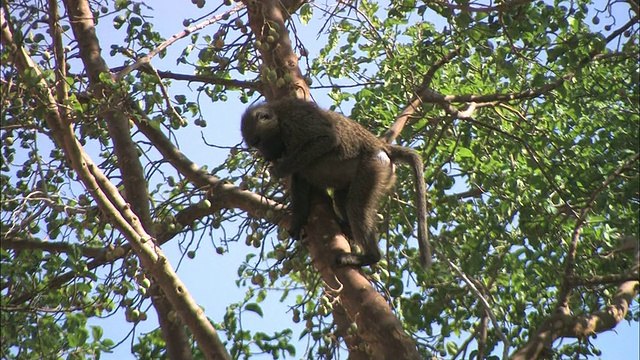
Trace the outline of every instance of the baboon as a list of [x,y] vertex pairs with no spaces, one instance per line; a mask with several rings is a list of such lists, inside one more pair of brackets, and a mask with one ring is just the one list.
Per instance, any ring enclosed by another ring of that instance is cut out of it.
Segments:
[[291,233],[293,237],[299,237],[301,229],[306,223],[310,210],[309,201],[311,186],[322,189],[333,188],[335,206],[342,217],[348,222],[353,240],[363,247],[363,254],[340,254],[336,260],[336,265],[364,266],[376,263],[381,259],[376,231],[376,215],[379,202],[393,187],[395,179],[395,163],[402,162],[411,165],[415,178],[416,204],[418,216],[418,235],[421,264],[428,269],[431,259],[426,220],[426,192],[421,156],[413,149],[389,144],[379,139],[359,124],[336,112],[322,110],[314,104],[300,99],[289,98],[273,102],[257,104],[247,109],[241,119],[241,131],[245,143],[259,152],[263,158],[271,163],[270,173],[279,178],[290,176],[290,188],[293,222]]

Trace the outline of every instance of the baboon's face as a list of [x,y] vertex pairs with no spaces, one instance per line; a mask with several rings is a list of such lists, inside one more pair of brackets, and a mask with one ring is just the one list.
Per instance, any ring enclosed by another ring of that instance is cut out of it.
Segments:
[[249,147],[257,149],[265,160],[269,161],[273,161],[282,157],[285,151],[285,145],[281,135],[278,120],[273,112],[265,105],[257,105],[259,106],[249,108],[242,117],[241,124],[241,130],[244,141]]

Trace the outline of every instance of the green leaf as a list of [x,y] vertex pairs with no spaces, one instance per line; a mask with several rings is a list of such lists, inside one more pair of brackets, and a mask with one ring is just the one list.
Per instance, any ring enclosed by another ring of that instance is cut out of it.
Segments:
[[103,331],[102,327],[96,326],[91,326],[92,334],[94,341],[98,341],[102,338],[103,332]]
[[247,310],[253,312],[257,314],[261,317],[263,317],[263,313],[261,307],[256,303],[249,303],[245,305],[245,310]]
[[446,349],[448,354],[453,354],[457,353],[458,349],[458,345],[454,342],[451,341],[446,343]]
[[313,10],[311,6],[307,3],[306,3],[301,6],[301,7],[299,11],[299,15],[301,23],[305,25],[307,25],[312,17],[313,13]]
[[186,102],[186,96],[184,95],[176,95],[175,98],[177,103],[180,104],[185,104]]
[[456,149],[458,157],[463,158],[473,158],[474,156],[473,152],[470,149],[462,147],[459,147]]

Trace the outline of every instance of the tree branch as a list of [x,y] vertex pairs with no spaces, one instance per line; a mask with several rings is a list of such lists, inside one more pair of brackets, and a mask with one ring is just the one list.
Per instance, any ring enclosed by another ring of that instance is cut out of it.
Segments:
[[502,332],[496,317],[492,310],[492,308],[488,301],[461,269],[454,264],[443,254],[436,249],[434,250],[438,257],[446,263],[467,285],[478,300],[484,310],[486,315],[490,318],[495,331],[499,339],[503,341],[503,360],[508,360],[508,352],[511,345],[510,342]]
[[[350,248],[347,239],[343,236],[330,200],[324,192],[315,192],[312,197],[311,214],[305,229],[308,236],[303,242],[308,246],[315,267],[320,273],[327,287],[336,291],[349,319],[357,324],[358,333],[363,342],[359,344],[365,348],[371,359],[389,359],[393,358],[411,360],[419,358],[415,342],[404,330],[400,321],[393,313],[383,297],[375,290],[359,269],[351,268],[332,269],[338,252],[349,252]],[[263,90],[268,92],[264,94],[268,101],[291,95],[294,90],[297,97],[309,99],[309,90],[301,75],[297,57],[293,51],[284,20],[290,16],[277,0],[266,0],[261,2],[245,1],[248,6],[249,24],[257,40],[262,40],[269,25],[276,24],[275,29],[278,33],[278,40],[262,51],[263,65],[282,73],[289,73],[293,79],[290,86],[279,88],[273,84]],[[361,355],[358,350],[355,355]]]
[[[259,49],[264,65],[277,72],[277,78],[283,77],[287,74],[291,75],[292,81],[285,86],[278,87],[275,81],[269,82],[261,89],[263,94],[268,101],[290,96],[294,93],[298,97],[307,100],[311,99],[308,87],[298,65],[298,58],[293,50],[285,20],[289,18],[291,13],[280,0],[251,1],[242,0],[248,6],[249,25],[257,41],[262,41],[263,47]],[[272,43],[266,41],[270,28],[274,29],[278,35]],[[300,5],[298,1],[287,1],[294,7]]]
[[[357,324],[359,338],[357,340],[364,348],[370,359],[392,359],[415,360],[420,359],[414,340],[405,332],[399,319],[394,315],[385,299],[376,291],[368,280],[363,275],[362,270],[351,267],[333,268],[337,254],[350,251],[349,243],[343,235],[340,227],[335,219],[335,214],[327,194],[318,191],[312,199],[312,214],[307,225],[308,236],[304,241],[308,247],[315,267],[320,273],[327,287],[337,294],[351,322]],[[354,354],[360,355],[360,347]]]
[[[419,97],[422,102],[435,103],[440,105],[450,116],[465,119],[469,119],[476,108],[495,105],[496,103],[517,100],[534,98],[550,92],[554,90],[566,82],[574,78],[577,71],[583,68],[591,62],[599,59],[600,53],[593,51],[588,56],[578,63],[573,72],[570,72],[551,83],[536,89],[525,90],[519,93],[503,94],[493,94],[477,95],[473,94],[453,95],[444,95],[432,89],[428,86],[423,87],[419,93]],[[627,23],[618,29],[612,32],[605,40],[606,43],[610,42],[639,21],[637,15]],[[461,112],[451,105],[453,103],[470,103],[469,107],[465,111]],[[506,3],[503,5],[509,7],[521,1],[517,0],[511,3]],[[384,136],[385,139],[389,138],[393,139],[392,135],[388,131]],[[429,71],[425,77],[427,85],[430,83]],[[413,99],[409,108],[416,109],[415,108]],[[445,60],[453,54],[451,53],[441,60]],[[429,70],[435,69],[435,66]],[[394,123],[393,128],[397,125]],[[399,118],[405,113],[403,112]]]
[[226,17],[237,12],[245,6],[242,4],[237,4],[235,7],[220,15],[215,15],[208,19],[203,21],[198,24],[188,27],[182,31],[172,36],[172,37],[161,44],[155,49],[148,54],[138,59],[135,63],[128,66],[117,74],[114,80],[117,82],[121,81],[126,75],[144,65],[148,64],[153,57],[177,41],[187,36],[192,33],[202,29],[212,24],[213,24]]
[[[64,119],[58,111],[56,101],[51,92],[39,69],[24,49],[15,43],[6,18],[4,8],[0,8],[0,37],[3,44],[13,55],[12,59],[21,75],[30,70],[39,79],[30,89],[39,101],[42,101],[48,111],[44,114],[44,118],[50,128],[55,140],[67,155],[73,168],[85,187],[92,195],[105,215],[109,215],[113,225],[127,238],[138,256],[144,269],[155,279],[165,292],[174,308],[189,327],[203,352],[212,358],[229,359],[229,355],[219,339],[215,330],[204,314],[202,310],[186,291],[186,288],[175,273],[160,249],[140,224],[138,218],[116,189],[87,155],[75,136],[71,127],[70,119]],[[73,4],[79,6],[87,6],[87,4]],[[96,56],[91,51],[89,56]]]
[[[152,231],[147,186],[142,165],[139,159],[136,145],[131,137],[128,118],[115,104],[111,104],[111,108],[106,109],[103,113],[107,124],[108,131],[114,146],[114,152],[117,158],[118,167],[120,170],[127,199],[147,231]],[[66,0],[65,3],[75,37],[78,43],[80,55],[90,80],[90,86],[94,89],[93,93],[96,97],[108,99],[113,95],[101,90],[102,86],[100,78],[101,74],[110,74],[109,69],[101,55],[101,49],[95,31],[92,12],[87,0]]]
[[15,237],[11,237],[5,238],[4,236],[0,242],[0,247],[4,249],[21,250],[41,250],[53,253],[66,253],[79,250],[83,256],[90,258],[99,258],[104,257],[111,250],[109,249],[95,247],[83,246],[79,244],[73,244],[65,242],[50,242],[33,239],[26,239]]
[[157,72],[160,77],[164,79],[171,79],[192,82],[199,82],[207,84],[220,85],[229,88],[240,88],[258,90],[262,88],[261,82],[251,81],[245,81],[221,78],[208,75],[197,75],[178,74],[171,72],[158,70]]
[[432,65],[423,78],[422,84],[416,92],[416,94],[409,104],[396,118],[393,125],[380,137],[388,143],[392,143],[402,130],[408,120],[416,111],[423,101],[421,95],[421,94],[429,89],[436,71],[449,62],[458,54],[458,49],[452,51]]
[[583,278],[575,276],[571,276],[568,281],[574,286],[594,286],[606,284],[611,284],[620,283],[626,281],[640,281],[640,276],[637,271],[631,271],[623,274],[595,275],[591,277],[587,278]]
[[[530,338],[526,344],[514,353],[511,360],[527,360],[536,359],[550,352],[554,341],[562,337],[571,337],[583,339],[595,334],[614,328],[618,323],[624,319],[633,300],[638,294],[640,282],[636,279],[622,282],[618,288],[617,292],[612,298],[610,304],[603,309],[590,315],[571,315],[568,306],[558,306],[555,313],[545,320],[537,331]],[[634,259],[629,272],[637,274],[640,267],[640,244],[636,243]]]
[[598,195],[627,169],[639,159],[640,153],[636,153],[633,157],[626,161],[609,175],[592,194],[588,201],[582,209],[576,223],[565,261],[565,276],[563,284],[559,291],[558,300],[558,307],[567,307],[572,287],[570,280],[574,273],[574,264],[579,240],[582,227],[587,219],[587,216],[593,205]]
[[[113,143],[118,165],[123,181],[126,198],[145,230],[153,236],[153,231],[149,202],[148,185],[144,175],[144,171],[138,155],[138,150],[131,136],[128,119],[125,113],[120,110],[115,103],[109,101],[108,108],[103,113],[106,121],[109,134]],[[85,66],[93,93],[96,97],[111,100],[115,94],[105,91],[99,75],[104,74],[111,76],[110,71],[101,55],[101,49],[95,31],[92,13],[88,0],[69,0],[65,2],[74,34],[80,50],[80,56]],[[168,353],[190,353],[190,346],[183,349],[177,348],[186,344],[176,341],[185,337],[184,329],[173,335],[168,334],[169,329],[162,329]],[[162,300],[163,306],[156,306],[156,312],[169,311],[168,301]],[[151,298],[154,306],[159,296]],[[162,83],[159,79],[161,89],[164,90]],[[157,278],[151,279],[154,283]]]

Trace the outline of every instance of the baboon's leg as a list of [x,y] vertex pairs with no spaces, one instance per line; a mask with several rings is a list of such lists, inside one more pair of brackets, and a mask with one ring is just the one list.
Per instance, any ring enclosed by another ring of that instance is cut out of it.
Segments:
[[381,256],[378,246],[378,238],[376,230],[376,219],[377,209],[381,198],[385,196],[390,188],[394,178],[391,160],[385,152],[381,151],[379,153],[361,158],[354,178],[350,185],[346,203],[346,213],[353,235],[354,240],[363,248],[363,254],[340,254],[336,261],[338,265],[350,265],[361,266],[368,265],[378,262]]

